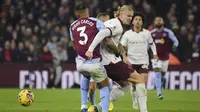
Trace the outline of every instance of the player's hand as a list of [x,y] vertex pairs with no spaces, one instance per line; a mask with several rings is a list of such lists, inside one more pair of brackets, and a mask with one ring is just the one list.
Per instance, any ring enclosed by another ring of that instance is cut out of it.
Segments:
[[153,55],[153,59],[156,61],[160,60],[159,59],[157,55]]
[[92,59],[93,57],[93,52],[88,51],[84,54],[89,58],[87,59]]

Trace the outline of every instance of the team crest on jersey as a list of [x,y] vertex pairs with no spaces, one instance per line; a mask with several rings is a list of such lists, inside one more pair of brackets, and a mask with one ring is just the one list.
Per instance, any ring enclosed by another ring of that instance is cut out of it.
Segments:
[[162,37],[160,40],[161,45],[162,44],[166,43],[165,42],[165,41]]
[[155,37],[157,35],[155,33],[151,36]]

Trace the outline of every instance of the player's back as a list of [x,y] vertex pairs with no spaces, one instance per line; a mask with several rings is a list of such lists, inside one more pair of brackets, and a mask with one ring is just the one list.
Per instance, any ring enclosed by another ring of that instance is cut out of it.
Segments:
[[[95,37],[99,30],[103,29],[104,27],[103,23],[99,20],[95,18],[91,18],[91,17],[89,18],[85,18],[79,19],[72,23],[70,27],[70,33],[72,41],[76,42],[75,43],[77,55],[78,55],[86,59],[85,53],[88,49],[90,45]],[[94,51],[93,58],[97,58],[101,57],[99,50],[99,44]]]
[[161,29],[163,30],[157,30],[155,29],[151,31],[152,36],[154,41],[156,45],[157,51],[158,56],[160,60],[167,60],[169,59],[169,55],[170,49],[172,42],[169,37],[169,32],[172,31],[166,28]]

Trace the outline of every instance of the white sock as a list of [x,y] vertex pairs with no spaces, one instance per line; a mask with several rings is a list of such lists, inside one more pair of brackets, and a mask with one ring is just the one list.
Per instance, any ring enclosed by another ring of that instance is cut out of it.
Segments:
[[132,86],[131,85],[131,90],[130,91],[132,99],[132,103],[133,103],[132,107],[135,109],[139,109],[139,107],[136,94],[135,88]]
[[139,105],[140,108],[140,112],[148,112],[147,109],[147,91],[145,87],[145,84],[136,84],[136,93]]
[[113,88],[110,93],[110,100],[111,102],[115,101],[120,98],[120,97],[124,95],[124,90],[123,92],[120,88],[122,87],[116,87],[118,88]]

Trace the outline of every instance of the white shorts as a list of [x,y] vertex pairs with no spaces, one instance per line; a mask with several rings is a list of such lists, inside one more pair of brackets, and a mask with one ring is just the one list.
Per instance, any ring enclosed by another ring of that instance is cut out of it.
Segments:
[[151,62],[152,60],[152,67],[153,69],[158,68],[160,68],[162,72],[167,72],[168,70],[168,68],[169,60],[162,60],[156,61],[152,59]]
[[101,58],[98,58],[90,60],[86,60],[83,58],[79,56],[77,56],[76,59],[76,65],[77,71],[81,73],[82,75],[87,76],[91,76],[91,77],[94,81],[98,83],[106,79],[107,77],[106,71],[103,65],[101,64],[100,59]]

